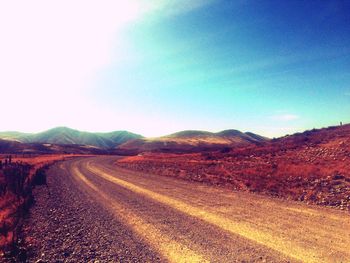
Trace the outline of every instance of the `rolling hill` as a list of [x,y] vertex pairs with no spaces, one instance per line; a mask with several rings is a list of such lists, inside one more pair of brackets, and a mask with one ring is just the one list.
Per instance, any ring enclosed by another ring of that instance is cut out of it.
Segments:
[[63,146],[73,148],[79,147],[92,148],[107,150],[118,154],[137,154],[141,152],[173,152],[177,153],[196,152],[222,149],[226,147],[238,147],[242,146],[255,145],[268,140],[268,139],[259,135],[248,132],[244,133],[237,130],[226,130],[216,133],[194,130],[187,130],[156,138],[145,138],[140,135],[125,131],[117,131],[105,133],[95,133],[76,130],[65,127],[58,127],[42,132],[33,134],[16,132],[0,132],[0,139],[4,140],[3,145],[13,145],[13,149],[31,149],[32,152],[35,149],[47,151],[64,151]]
[[173,153],[192,152],[196,152],[220,149],[227,147],[238,147],[242,146],[255,145],[268,140],[269,139],[249,132],[245,133],[235,130],[227,130],[215,133],[205,131],[187,130],[161,137],[153,138],[142,138],[131,140],[121,145],[117,146],[117,150],[131,153],[150,152],[169,152]]
[[38,143],[24,143],[16,141],[10,140],[6,140],[0,139],[0,158],[2,154],[59,154],[109,154],[114,152],[112,151],[103,149],[91,146],[74,144],[64,144]]
[[115,147],[121,144],[133,139],[142,138],[142,136],[137,134],[132,133],[125,131],[117,131],[106,133],[97,133],[85,132],[72,129],[65,127],[58,127],[43,132],[34,134],[15,132],[0,132],[0,138],[8,140],[16,141],[24,143],[47,143],[61,145],[85,145],[99,148],[104,149],[110,149]]

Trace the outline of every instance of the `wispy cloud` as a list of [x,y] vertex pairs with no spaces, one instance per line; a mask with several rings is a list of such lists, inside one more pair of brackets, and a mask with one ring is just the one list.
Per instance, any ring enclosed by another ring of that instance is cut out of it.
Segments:
[[[272,56],[263,58],[255,59],[252,61],[243,64],[239,64],[230,68],[225,68],[213,69],[214,74],[217,76],[235,75],[239,76],[239,75],[243,74],[266,71],[270,71],[273,69],[278,69],[277,72],[279,74],[283,74],[288,71],[294,70],[296,69],[285,69],[281,71],[279,68],[289,66],[294,64],[297,66],[300,62],[301,64],[308,63],[321,60],[323,61],[332,59],[339,58],[346,56],[350,54],[350,48],[344,48],[340,49],[330,50],[325,52],[319,49],[313,49],[312,52],[308,51],[294,52],[293,54],[285,55],[280,55],[276,54]],[[277,73],[273,73],[274,75]]]
[[279,114],[270,116],[270,119],[278,121],[291,121],[296,120],[300,118],[300,116],[294,114],[290,114],[286,113],[287,114]]
[[146,0],[148,1],[144,1],[144,3],[148,2],[147,6],[148,10],[157,12],[160,11],[162,15],[178,15],[176,14],[186,13],[210,4],[214,2],[216,0],[194,0],[190,1],[186,0],[161,0],[151,1],[153,2]]
[[304,131],[305,129],[306,128],[297,126],[291,125],[288,124],[290,123],[283,123],[286,125],[279,125],[275,126],[271,125],[267,126],[257,126],[255,127],[259,134],[271,138],[277,137],[284,136],[288,134],[295,134],[293,133]]

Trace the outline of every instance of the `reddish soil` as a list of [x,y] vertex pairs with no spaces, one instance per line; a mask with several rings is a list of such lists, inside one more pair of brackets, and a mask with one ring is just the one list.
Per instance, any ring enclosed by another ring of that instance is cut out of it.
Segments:
[[4,164],[5,162],[6,155],[1,155],[0,159],[3,163],[0,167],[0,254],[4,254],[7,250],[11,251],[11,247],[16,241],[21,219],[32,200],[31,191],[39,174],[42,174],[45,167],[59,160],[62,160],[76,155],[40,155],[28,157],[21,157],[11,156],[11,163]]
[[198,181],[210,184],[219,185],[238,190],[254,192],[321,205],[335,207],[345,210],[350,210],[350,125],[340,126],[308,131],[272,140],[259,146],[252,146],[235,149],[226,148],[221,151],[191,154],[178,154],[148,153],[119,160],[116,165],[126,168],[151,173],[182,178],[187,180]]

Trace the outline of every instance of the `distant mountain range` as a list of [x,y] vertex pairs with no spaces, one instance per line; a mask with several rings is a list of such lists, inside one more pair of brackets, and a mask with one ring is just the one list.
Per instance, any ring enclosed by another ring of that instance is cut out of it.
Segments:
[[97,133],[85,132],[72,129],[65,127],[58,127],[43,132],[32,134],[28,133],[12,132],[0,132],[0,138],[2,139],[16,141],[24,143],[47,143],[65,145],[86,145],[95,147],[103,149],[109,149],[113,148],[130,140],[135,139],[142,138],[142,136],[137,134],[132,133],[127,131],[117,131],[105,133]]
[[114,154],[114,150],[106,150],[99,148],[94,147],[85,145],[71,144],[61,144],[39,143],[24,143],[16,141],[0,139],[0,160],[2,154]]
[[268,140],[268,138],[249,132],[244,133],[237,130],[226,130],[216,133],[204,131],[188,130],[161,137],[155,138],[140,138],[128,141],[118,146],[117,149],[131,152],[132,153],[137,153],[150,151],[153,152],[197,152],[209,150],[222,149],[226,147],[236,147],[245,146],[253,144],[258,144]]
[[235,147],[261,143],[269,139],[262,136],[248,132],[244,133],[237,130],[227,130],[215,133],[205,131],[187,130],[161,137],[153,138],[144,138],[143,136],[126,131],[117,131],[105,133],[96,133],[79,131],[65,127],[58,127],[40,133],[0,132],[1,145],[0,150],[10,151],[11,147],[16,149],[16,153],[22,150],[34,152],[36,151],[63,151],[82,152],[96,150],[109,150],[109,153],[132,154],[149,151],[156,152],[197,152],[209,150],[221,149],[225,147]]

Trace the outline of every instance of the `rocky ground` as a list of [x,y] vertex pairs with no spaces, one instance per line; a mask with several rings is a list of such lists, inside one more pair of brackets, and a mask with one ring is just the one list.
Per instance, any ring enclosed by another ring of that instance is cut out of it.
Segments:
[[234,149],[223,149],[222,151],[180,155],[174,154],[147,153],[137,156],[125,158],[118,161],[117,165],[124,168],[140,171],[175,177],[217,185],[220,185],[238,190],[254,192],[326,206],[329,206],[344,210],[350,210],[350,173],[348,168],[350,164],[350,125],[317,130],[307,131],[303,133],[276,139],[258,146]]
[[143,252],[148,258],[152,258],[154,262],[158,261],[157,255],[152,254],[143,243],[136,239],[131,232],[127,231],[108,211],[86,196],[83,191],[79,191],[74,185],[72,179],[69,180],[61,178],[67,175],[55,166],[48,173],[48,187],[44,186],[37,187],[34,191],[35,203],[24,223],[23,239],[22,243],[28,248],[27,254],[20,257],[26,262],[99,262],[139,262],[143,257]]
[[343,262],[350,256],[348,251],[350,236],[343,231],[350,226],[348,214],[342,211],[314,206],[226,189],[154,174],[140,173],[115,167],[115,161],[121,157],[109,156],[72,159],[53,166],[47,172],[47,186],[36,187],[34,191],[35,203],[25,221],[19,244],[19,253],[17,259],[8,259],[8,262],[178,262]]
[[47,167],[57,161],[74,157],[73,155],[62,155],[58,154],[52,155],[41,155],[37,154],[19,155],[12,155],[0,154],[0,262],[5,258],[11,258],[16,254],[22,256],[24,252],[20,248],[18,252],[17,242],[21,248],[21,242],[18,238],[24,217],[31,206],[33,200],[32,189],[37,185],[46,184],[45,171]]

